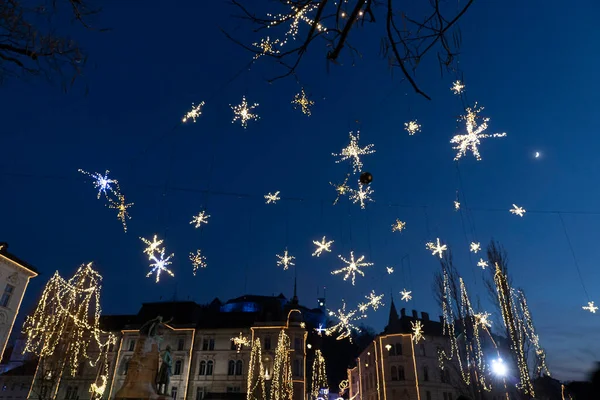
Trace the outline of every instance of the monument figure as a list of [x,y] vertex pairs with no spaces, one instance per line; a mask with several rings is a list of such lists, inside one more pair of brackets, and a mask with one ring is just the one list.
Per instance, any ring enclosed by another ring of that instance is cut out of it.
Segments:
[[162,357],[162,361],[157,378],[157,388],[158,394],[167,395],[167,391],[169,386],[170,380],[172,373],[172,360],[170,352],[171,350],[170,346],[167,346],[165,351]]

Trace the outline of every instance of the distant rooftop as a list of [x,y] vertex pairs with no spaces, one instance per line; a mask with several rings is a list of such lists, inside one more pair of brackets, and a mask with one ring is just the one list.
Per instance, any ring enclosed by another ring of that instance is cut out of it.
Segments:
[[1,255],[18,264],[24,268],[29,270],[36,275],[40,274],[39,273],[36,268],[33,267],[33,266],[19,258],[13,254],[8,252],[8,243],[4,242],[0,242],[0,255]]

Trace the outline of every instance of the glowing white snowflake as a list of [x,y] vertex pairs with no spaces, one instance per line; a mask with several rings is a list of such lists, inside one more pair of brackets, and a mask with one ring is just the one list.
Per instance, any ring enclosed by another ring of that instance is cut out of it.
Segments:
[[346,184],[351,174],[347,174],[346,178],[344,179],[343,183],[339,184],[335,184],[331,182],[328,182],[335,188],[337,195],[337,196],[334,202],[333,201],[333,205],[337,204],[341,196],[345,195],[346,193],[350,191],[350,187]]
[[421,340],[425,340],[424,335],[422,322],[419,320],[415,321],[411,321],[412,331],[412,339],[414,343],[418,343]]
[[234,113],[234,118],[233,116],[232,124],[239,120],[242,127],[245,129],[247,128],[247,122],[251,120],[255,121],[261,118],[256,114],[254,114],[250,111],[259,106],[259,104],[255,103],[251,106],[249,106],[244,95],[241,104],[234,106],[230,105],[230,106]]
[[199,268],[205,268],[207,267],[206,258],[207,257],[203,256],[200,249],[199,249],[194,253],[190,253],[189,258],[192,263],[193,267],[193,275],[195,276]]
[[470,245],[470,252],[477,253],[480,251],[481,251],[481,246],[479,242],[471,242]]
[[321,242],[314,240],[313,239],[313,243],[317,246],[316,250],[312,253],[312,257],[313,256],[319,257],[323,251],[330,252],[331,252],[330,245],[334,242],[333,240],[329,241],[326,241],[326,237],[324,235]]
[[282,256],[276,254],[276,257],[280,260],[276,262],[278,266],[282,266],[284,270],[287,270],[290,266],[294,266],[295,265],[293,261],[296,257],[289,255],[289,254],[287,249],[284,250],[284,255]]
[[488,127],[489,118],[483,118],[483,121],[481,125],[477,126],[478,113],[482,111],[484,107],[478,108],[476,103],[473,109],[469,108],[466,109],[467,115],[461,117],[460,119],[466,121],[466,126],[467,134],[456,135],[451,139],[450,143],[457,145],[452,148],[459,151],[453,160],[457,160],[464,156],[469,149],[477,160],[481,160],[481,158],[478,147],[480,144],[480,139],[494,137],[494,138],[505,137],[507,133],[482,134]]
[[436,243],[430,242],[427,243],[426,246],[427,249],[432,251],[432,255],[434,255],[438,254],[439,258],[443,258],[443,251],[447,251],[447,245],[441,245],[440,240],[439,238],[436,238]]
[[414,120],[404,123],[404,128],[411,136],[421,131],[421,125],[417,123],[417,120]]
[[380,307],[384,307],[385,305],[382,300],[385,294],[377,295],[375,293],[373,289],[372,292],[367,296],[364,297],[368,300],[367,305],[368,306],[372,307],[373,311],[375,311]]
[[[81,169],[77,171],[94,179],[94,188],[98,189],[97,199],[99,199],[102,194],[106,197],[108,196],[106,191],[108,190],[119,196],[120,192],[117,180],[112,179],[108,178],[109,170],[106,170],[105,174],[103,175],[97,172],[93,173],[90,173]],[[114,188],[110,185],[114,185]]]
[[194,103],[192,103],[192,107],[190,111],[189,110],[183,118],[182,117],[182,122],[185,123],[190,119],[195,123],[197,118],[202,114],[202,108],[205,104],[204,100],[197,105],[194,105]]
[[264,195],[265,201],[266,199],[266,204],[270,204],[271,203],[275,204],[279,199],[280,201],[279,193],[280,195],[280,191],[276,191],[275,193],[271,193],[269,192],[268,194]]
[[167,266],[173,263],[169,260],[175,255],[172,253],[165,258],[165,250],[164,248],[160,250],[159,258],[154,255],[150,256],[150,261],[155,261],[149,265],[151,269],[145,277],[149,277],[153,274],[156,274],[156,283],[159,283],[161,273],[165,272],[174,278],[174,274],[169,268],[168,270]]
[[453,84],[450,89],[454,94],[461,94],[463,91],[464,93],[465,86],[460,80],[456,80]]
[[149,246],[145,249],[144,249],[143,253],[148,255],[149,259],[153,256],[155,252],[160,253],[162,248],[158,247],[163,243],[163,240],[157,240],[157,235],[154,235],[154,237],[152,241],[149,240],[141,237],[139,237],[139,239]]
[[459,201],[455,200],[454,203],[454,208],[456,211],[460,210],[461,203]]
[[484,313],[477,313],[473,315],[475,319],[475,323],[482,326],[483,327],[487,327],[487,328],[491,327],[492,322],[488,319],[491,315],[491,314],[487,312],[482,312]]
[[341,273],[345,273],[344,280],[345,281],[350,277],[352,277],[352,285],[355,285],[355,278],[357,273],[364,277],[365,276],[364,272],[359,268],[364,267],[373,266],[373,263],[363,262],[365,256],[360,256],[356,261],[354,257],[353,250],[350,253],[350,262],[341,255],[337,256],[348,265],[337,270],[332,271],[331,274],[336,275]]
[[310,107],[314,105],[314,101],[311,100],[307,97],[305,92],[303,88],[302,88],[300,93],[296,94],[294,98],[291,103],[294,104],[294,109],[301,108],[301,110],[305,115],[310,116],[311,112]]
[[387,272],[388,274],[392,274],[394,272],[394,268],[392,267],[386,267]]
[[359,303],[358,305],[358,309],[361,313],[365,314],[363,313],[368,309],[369,305],[365,303]]
[[349,198],[353,204],[359,203],[361,208],[361,209],[365,209],[366,203],[369,202],[373,202],[371,196],[374,192],[370,187],[370,185],[364,185],[359,182],[358,184],[359,190],[352,189],[348,189],[350,193]]
[[134,205],[134,203],[126,203],[124,195],[118,194],[118,201],[114,201],[113,199],[109,199],[109,208],[118,210],[117,217],[122,223],[124,231],[127,232],[127,226],[126,221],[132,219],[127,209]]
[[480,268],[484,269],[489,265],[487,261],[486,261],[482,258],[481,257],[477,264],[477,266],[482,267]]
[[208,218],[210,218],[210,215],[206,214],[206,213],[203,209],[198,215],[192,217],[194,218],[190,221],[190,224],[194,224],[194,228],[199,228],[203,223],[206,224],[208,223]]
[[323,328],[323,324],[321,323],[319,323],[318,326],[318,328],[314,328],[314,329],[320,337],[321,335],[322,337],[322,333],[324,333],[328,330],[325,328]]
[[398,219],[397,218],[394,224],[392,224],[392,232],[401,232],[405,229],[406,223]]
[[280,44],[279,38],[273,41],[272,42],[268,36],[261,39],[260,43],[253,43],[252,45],[262,50],[254,56],[254,61],[264,55],[271,55],[280,53],[276,46]]
[[328,315],[333,318],[337,319],[338,322],[334,325],[326,329],[325,332],[327,336],[331,336],[334,332],[339,334],[336,340],[341,340],[348,338],[352,341],[351,335],[352,331],[359,332],[361,331],[357,326],[353,325],[353,322],[365,317],[362,315],[357,316],[357,310],[352,310],[346,313],[346,304],[347,303],[343,302],[342,308],[337,310],[337,312],[329,311]]
[[350,142],[347,147],[343,148],[340,154],[332,153],[333,156],[338,157],[342,157],[335,163],[339,163],[349,159],[351,159],[353,164],[353,171],[354,173],[363,171],[362,170],[363,165],[360,159],[360,155],[366,155],[371,154],[375,152],[373,144],[369,144],[363,148],[359,147],[358,143],[360,135],[358,130],[355,136],[352,131],[349,134]]
[[520,207],[515,204],[513,204],[513,208],[509,210],[510,212],[510,213],[523,217],[526,212],[526,211],[524,208]]
[[594,301],[590,301],[587,306],[583,306],[582,309],[589,311],[592,313],[596,313],[596,312],[598,309],[598,307],[594,305]]
[[230,339],[236,347],[237,348],[237,352],[238,354],[241,350],[243,346],[249,346],[250,344],[250,340],[246,337],[244,337],[242,332],[240,332],[238,337],[234,337]]
[[402,289],[404,290],[400,292],[401,296],[401,300],[403,300],[407,302],[412,299],[411,293],[413,292],[411,291],[407,291],[406,289]]

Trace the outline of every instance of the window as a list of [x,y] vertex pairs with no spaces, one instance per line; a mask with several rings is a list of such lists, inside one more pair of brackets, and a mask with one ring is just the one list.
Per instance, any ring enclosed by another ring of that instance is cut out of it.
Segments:
[[214,338],[210,338],[209,341],[209,350],[214,350],[214,347],[215,343]]
[[294,341],[294,349],[297,350],[302,350],[302,339],[300,338],[295,338]]
[[205,388],[203,387],[197,387],[196,390],[196,399],[194,400],[203,400],[205,393]]
[[27,389],[27,385],[25,383],[21,383],[20,390],[25,390]]
[[134,351],[135,345],[135,341],[136,343],[135,339],[131,339],[129,340],[128,351]]
[[442,369],[440,369],[440,378],[442,383],[446,383],[446,378],[445,371]]
[[235,375],[237,376],[242,376],[243,364],[241,360],[237,360],[235,366]]
[[180,360],[178,360],[175,362],[173,375],[181,375],[182,369],[182,361]]
[[129,359],[124,359],[123,361],[121,373],[123,374],[121,375],[127,375],[129,366]]
[[229,360],[228,365],[228,375],[230,376],[234,375],[235,371],[235,362],[233,360]]
[[206,375],[208,376],[212,376],[213,374],[213,370],[214,362],[211,360],[210,359],[207,363],[206,368]]
[[16,383],[13,383],[11,386],[11,391],[15,391],[16,387]]
[[227,393],[239,393],[240,391],[240,387],[238,386],[228,386],[227,389]]
[[402,345],[401,343],[396,343],[395,346],[395,355],[399,356],[403,354]]
[[76,399],[78,397],[77,394],[78,389],[77,386],[72,386],[74,387],[68,386],[67,389],[65,397],[66,400]]
[[206,361],[201,361],[199,365],[199,374],[197,375],[206,375]]
[[422,356],[426,356],[425,345],[426,344],[422,343],[420,345],[420,355]]
[[448,400],[448,394],[445,392],[443,392],[443,400]]
[[270,350],[271,348],[271,338],[272,337],[268,336],[264,338],[264,349],[266,350]]
[[424,366],[423,369],[423,380],[425,381],[429,381],[429,371],[427,366]]
[[177,349],[178,351],[182,351],[184,350],[185,340],[186,339],[181,338],[179,339],[178,340]]
[[[445,383],[451,383],[450,378],[450,373],[449,369],[445,369],[444,371],[443,369],[444,379]],[[451,397],[451,394],[450,395]]]
[[402,366],[398,366],[398,380],[402,380],[401,381],[405,380],[405,376],[404,367]]
[[171,396],[172,400],[176,400],[177,396],[177,388],[178,387],[174,386],[171,389]]
[[208,349],[208,339],[206,338],[204,338],[202,344],[202,349],[203,351],[207,351]]
[[70,386],[68,386],[66,392],[65,399],[71,399],[72,393],[72,387]]
[[230,350],[237,350],[237,346],[233,340],[231,340],[231,345]]
[[391,380],[393,381],[397,381],[398,379],[398,371],[396,366],[392,366],[391,369]]
[[4,292],[1,298],[0,299],[0,306],[4,307],[8,307],[11,298],[15,288],[13,285],[7,284],[5,288]]
[[449,392],[448,395],[448,400],[452,400],[452,393]]
[[431,393],[430,391],[426,391],[426,400],[432,400]]
[[301,362],[299,359],[295,359],[293,363],[293,376],[301,376]]
[[80,376],[82,376],[84,372],[85,368],[85,362],[81,362],[78,367],[77,371],[77,375]]

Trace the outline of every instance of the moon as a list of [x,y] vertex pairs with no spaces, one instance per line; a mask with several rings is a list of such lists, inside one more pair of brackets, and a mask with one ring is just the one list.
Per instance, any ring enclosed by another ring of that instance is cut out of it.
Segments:
[[539,158],[541,154],[540,153],[539,151],[536,151],[534,156],[536,157],[534,158]]

